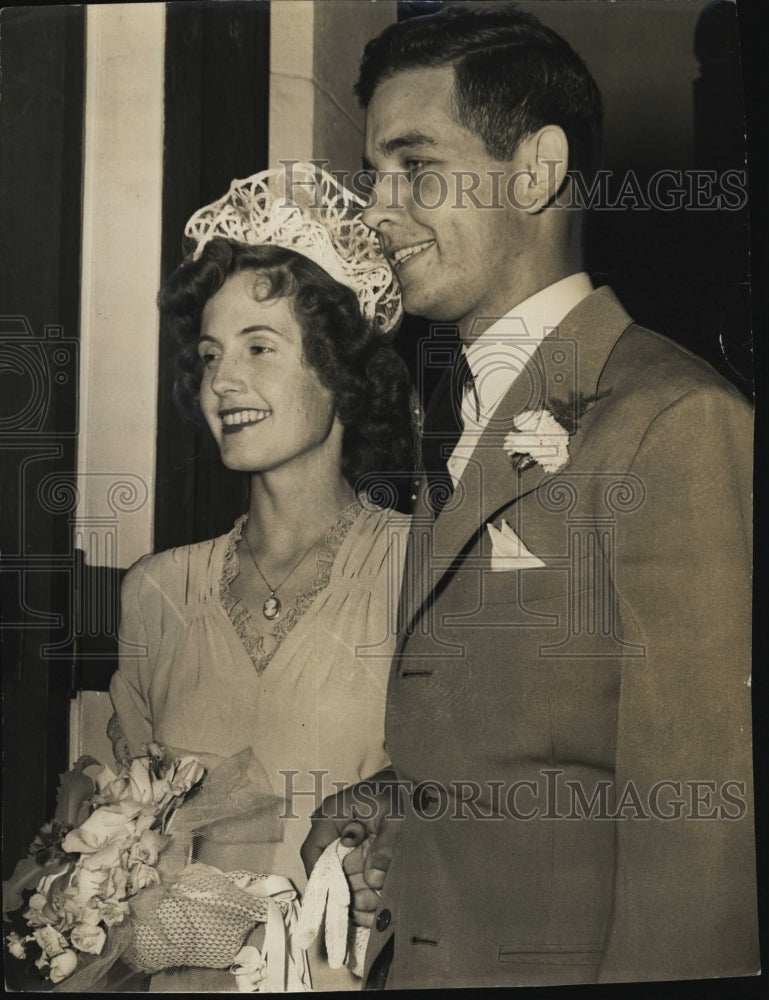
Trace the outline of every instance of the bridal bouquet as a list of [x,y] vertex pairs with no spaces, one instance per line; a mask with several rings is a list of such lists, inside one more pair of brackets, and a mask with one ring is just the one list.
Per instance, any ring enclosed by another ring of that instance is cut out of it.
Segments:
[[[229,970],[238,992],[285,992],[311,989],[307,950],[325,924],[326,950],[332,968],[347,963],[359,976],[366,937],[349,922],[350,894],[341,864],[347,849],[339,841],[329,847],[314,871],[301,906],[295,887],[286,876],[243,871],[225,872],[193,860],[193,845],[197,840],[225,836],[230,822],[248,820],[250,828],[273,832],[280,802],[259,774],[250,748],[213,763],[209,773],[195,756],[174,757],[168,749],[151,743],[145,755],[132,760],[117,773],[86,756],[61,778],[55,817],[40,829],[28,852],[4,887],[4,918],[15,918],[16,928],[5,937],[10,955],[33,964],[57,991],[86,993],[115,987],[113,969],[119,960],[128,972],[154,973],[188,967]],[[260,949],[255,947],[251,936],[257,927],[264,934]],[[98,767],[93,779],[85,772]]]
[[[146,755],[135,759],[118,773],[86,756],[61,778],[55,817],[41,828],[30,846],[28,856],[18,863],[9,882],[3,884],[3,917],[18,910],[23,922],[7,938],[8,951],[18,959],[33,958],[38,971],[54,984],[61,983],[108,951],[121,953],[128,939],[125,929],[132,910],[132,902],[142,893],[161,883],[161,860],[172,840],[169,830],[178,807],[201,785],[206,770],[194,756],[175,759],[163,746],[149,744]],[[92,767],[100,768],[92,779],[86,772]]]

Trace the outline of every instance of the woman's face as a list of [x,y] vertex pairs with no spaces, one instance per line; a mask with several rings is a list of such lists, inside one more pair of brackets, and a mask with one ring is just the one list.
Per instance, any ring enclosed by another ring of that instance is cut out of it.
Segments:
[[231,469],[264,473],[289,466],[306,471],[308,486],[317,473],[319,461],[324,469],[341,468],[342,427],[335,416],[332,392],[323,386],[314,370],[303,359],[303,334],[287,297],[258,301],[261,280],[257,271],[245,270],[231,275],[203,308],[198,349],[204,365],[199,399],[200,407],[218,445],[225,465]]

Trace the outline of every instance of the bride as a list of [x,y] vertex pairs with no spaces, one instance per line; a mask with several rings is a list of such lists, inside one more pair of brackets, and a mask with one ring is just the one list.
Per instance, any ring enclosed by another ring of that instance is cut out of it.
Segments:
[[[373,474],[412,474],[416,462],[409,377],[389,341],[401,315],[397,286],[373,236],[359,220],[357,202],[326,173],[294,165],[291,187],[282,171],[269,171],[233,184],[225,198],[193,215],[185,231],[195,249],[166,283],[158,297],[177,344],[176,402],[208,425],[226,466],[250,476],[249,508],[226,536],[143,557],[128,571],[122,590],[121,661],[110,687],[115,713],[109,730],[119,759],[138,754],[150,740],[198,755],[210,769],[247,746],[253,749],[252,778],[281,806],[223,825],[197,846],[197,859],[225,871],[242,870],[288,876],[301,893],[306,883],[299,849],[309,829],[311,812],[330,791],[356,782],[388,765],[383,738],[384,703],[408,518],[376,505],[361,486]],[[227,970],[178,969],[153,976],[151,991],[229,991],[236,988]],[[318,951],[310,956],[312,986],[322,990],[360,988],[348,969],[331,970]]]

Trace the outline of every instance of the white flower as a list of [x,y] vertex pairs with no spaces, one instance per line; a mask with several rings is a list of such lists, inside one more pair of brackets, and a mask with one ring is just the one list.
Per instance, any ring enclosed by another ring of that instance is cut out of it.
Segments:
[[73,873],[70,884],[73,902],[82,907],[86,906],[95,895],[100,892],[108,877],[108,872],[98,869],[91,869],[80,864]]
[[40,927],[50,924],[62,928],[67,924],[65,889],[69,878],[69,873],[66,869],[62,872],[55,872],[40,879],[35,891],[29,900],[29,907],[24,914],[25,919],[31,926]]
[[160,876],[156,868],[146,864],[138,863],[132,868],[130,876],[130,894],[132,895],[145,888],[154,886],[160,883]]
[[78,962],[76,953],[72,949],[68,949],[61,952],[51,959],[48,977],[53,983],[58,983],[69,977],[76,969]]
[[172,787],[176,795],[183,795],[190,791],[193,787],[201,781],[205,773],[205,769],[201,763],[197,758],[190,756],[182,757],[176,764],[172,780]]
[[23,938],[15,932],[11,932],[6,938],[8,949],[12,956],[18,959],[22,959],[26,958],[26,950],[25,946],[26,942],[33,940],[33,936]]
[[113,844],[120,843],[133,834],[134,828],[130,818],[119,808],[105,806],[94,811],[79,828],[70,832],[64,840],[62,846],[63,850],[68,853],[94,854]]
[[129,906],[127,902],[120,900],[113,900],[111,899],[104,902],[98,901],[100,920],[108,927],[122,923],[129,911]]
[[91,854],[82,853],[80,860],[80,866],[93,872],[100,871],[107,874],[120,864],[123,850],[123,845],[120,843],[112,843]]
[[516,430],[506,436],[503,446],[506,453],[511,456],[527,456],[534,462],[540,464],[547,474],[555,473],[567,465],[569,460],[568,448],[569,436],[567,432],[555,419],[548,410],[541,411],[525,411],[515,417]]
[[150,765],[147,758],[136,758],[131,762],[129,784],[131,797],[134,801],[143,805],[149,805],[153,803],[153,781],[150,772]]
[[159,853],[166,847],[170,838],[169,836],[160,834],[150,829],[145,829],[141,834],[138,840],[134,842],[130,849],[128,857],[128,867],[130,868],[137,863],[142,863],[148,865],[157,865]]
[[106,941],[106,935],[105,931],[101,926],[88,923],[82,923],[77,925],[72,929],[71,936],[71,942],[74,947],[82,952],[96,955],[100,954]]
[[115,804],[130,797],[130,784],[127,774],[116,775],[109,767],[105,766],[95,779],[96,787],[100,798],[107,804]]
[[56,955],[65,950],[67,943],[66,939],[51,925],[46,925],[36,929],[33,934],[35,940],[46,956],[51,957]]

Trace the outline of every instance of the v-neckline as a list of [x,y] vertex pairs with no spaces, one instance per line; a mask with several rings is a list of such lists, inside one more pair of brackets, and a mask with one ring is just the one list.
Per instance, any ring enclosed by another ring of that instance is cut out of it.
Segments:
[[363,509],[361,502],[358,498],[341,511],[337,519],[326,533],[317,553],[315,580],[310,590],[296,595],[293,603],[276,625],[274,633],[275,644],[265,652],[265,636],[255,628],[251,611],[241,598],[235,597],[229,585],[238,576],[240,567],[237,547],[248,521],[247,513],[238,518],[228,537],[227,544],[223,559],[219,585],[219,596],[223,608],[257,673],[261,675],[279,650],[285,638],[303,617],[321,591],[327,587],[338,552],[351,527]]

